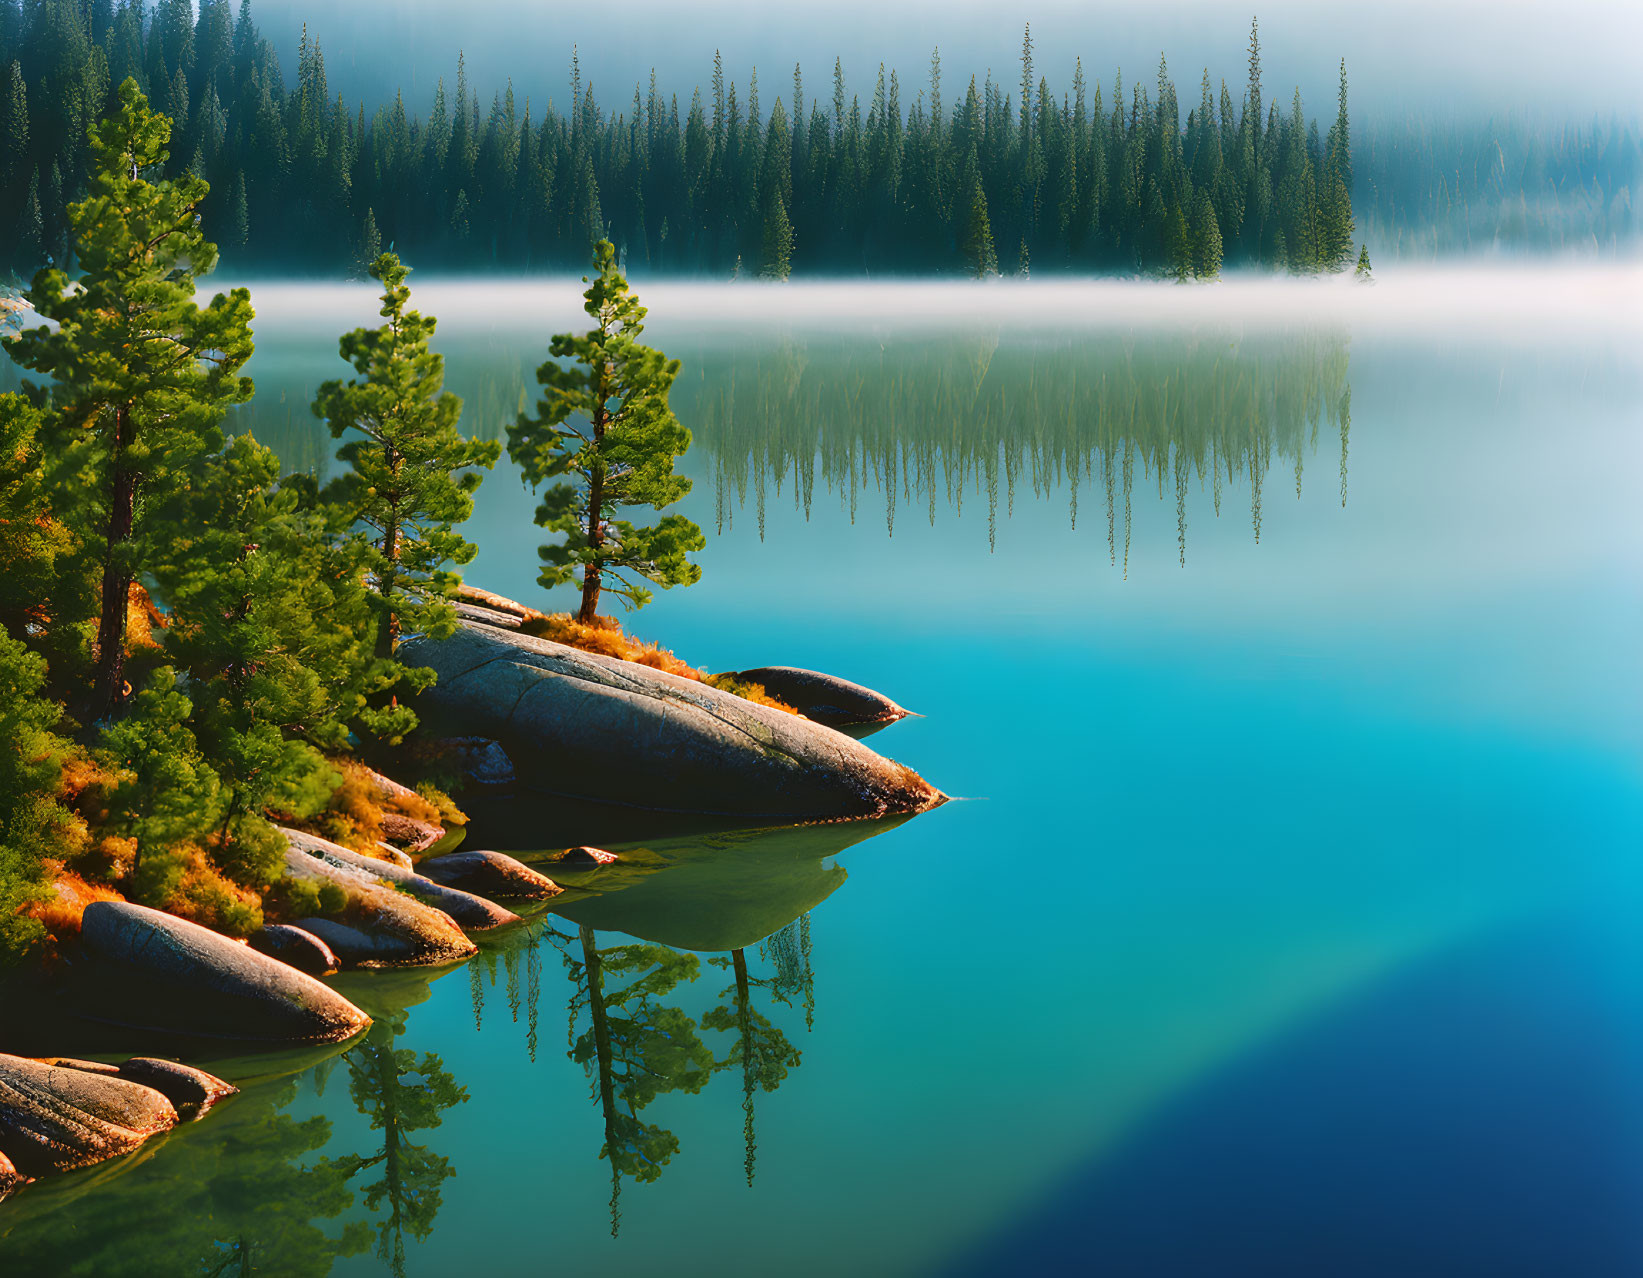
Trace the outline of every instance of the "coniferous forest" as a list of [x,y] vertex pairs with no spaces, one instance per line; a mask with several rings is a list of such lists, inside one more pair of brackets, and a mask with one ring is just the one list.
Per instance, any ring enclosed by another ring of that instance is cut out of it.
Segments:
[[1346,64],[1340,65],[1340,96],[1323,125],[1263,82],[1258,28],[1232,82],[1204,76],[1184,103],[1162,57],[1154,73],[1099,81],[1075,61],[1062,85],[1041,74],[1029,30],[1023,34],[1019,83],[944,80],[938,50],[917,87],[880,68],[864,101],[836,62],[820,85],[795,65],[790,81],[737,84],[716,59],[709,84],[684,101],[641,86],[616,108],[601,103],[572,62],[569,111],[509,88],[485,105],[471,88],[461,60],[427,105],[399,100],[371,111],[331,90],[321,47],[304,37],[293,80],[257,29],[248,0],[157,0],[0,0],[0,219],[10,268],[23,275],[67,252],[65,205],[82,195],[90,163],[85,134],[129,76],[176,126],[168,176],[188,171],[210,183],[203,227],[232,264],[330,273],[358,269],[387,244],[426,268],[530,270],[581,265],[595,240],[609,237],[632,268],[784,278],[790,271],[1012,273],[1030,268],[1214,276],[1224,262],[1305,271],[1346,266],[1355,253]]

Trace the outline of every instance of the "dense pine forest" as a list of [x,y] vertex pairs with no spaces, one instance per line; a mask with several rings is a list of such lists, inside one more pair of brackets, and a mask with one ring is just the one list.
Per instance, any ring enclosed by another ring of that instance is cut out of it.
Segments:
[[304,37],[292,82],[258,30],[248,0],[157,0],[0,0],[0,218],[10,269],[22,274],[66,253],[65,205],[82,194],[88,170],[87,126],[110,108],[118,84],[134,77],[156,108],[176,121],[169,175],[190,172],[211,184],[203,226],[234,266],[336,273],[360,266],[389,244],[420,265],[459,269],[540,269],[583,264],[595,239],[612,238],[631,268],[784,277],[791,271],[1009,273],[1031,268],[1215,275],[1223,261],[1308,271],[1345,265],[1355,254],[1352,163],[1345,63],[1334,118],[1322,132],[1299,99],[1269,98],[1263,83],[1258,29],[1251,30],[1246,71],[1232,87],[1205,74],[1186,110],[1162,58],[1154,75],[1097,82],[1075,61],[1060,88],[1038,73],[1030,29],[1021,43],[1019,84],[944,82],[938,51],[917,88],[881,68],[864,102],[836,62],[821,93],[795,65],[790,85],[736,84],[716,61],[709,85],[686,101],[640,86],[618,110],[601,104],[573,61],[568,111],[509,89],[482,104],[458,59],[453,83],[441,83],[425,113],[402,99],[369,113],[329,87],[322,49]]

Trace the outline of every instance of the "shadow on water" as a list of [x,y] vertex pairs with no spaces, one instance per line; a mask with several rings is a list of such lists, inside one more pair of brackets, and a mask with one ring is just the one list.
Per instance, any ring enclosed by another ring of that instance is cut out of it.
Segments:
[[1090,1156],[993,1239],[950,1270],[956,1274],[1096,1272],[1149,1278],[1335,1276],[1565,1275],[1617,1278],[1643,1273],[1643,1235],[1636,1210],[1643,1199],[1643,1111],[1635,1102],[1636,1079],[1643,1070],[1643,948],[1632,917],[1571,917],[1505,931],[1409,967],[1279,1038],[1178,1099],[1115,1149]]

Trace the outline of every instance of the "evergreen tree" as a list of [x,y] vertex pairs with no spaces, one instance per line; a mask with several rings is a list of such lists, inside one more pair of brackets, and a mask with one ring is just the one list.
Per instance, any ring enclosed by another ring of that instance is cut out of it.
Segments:
[[682,365],[638,341],[646,313],[616,265],[614,246],[607,240],[598,243],[584,307],[597,326],[583,335],[557,334],[536,377],[545,390],[534,418],[523,414],[508,432],[509,453],[532,486],[567,475],[572,482],[549,487],[537,511],[537,524],[564,535],[564,541],[542,546],[541,584],[548,588],[570,582],[581,572],[582,598],[577,618],[586,625],[596,620],[601,591],[612,591],[630,607],[642,607],[652,596],[640,579],[664,588],[695,583],[702,571],[686,557],[706,543],[697,525],[681,515],[668,515],[645,529],[613,516],[623,507],[667,508],[690,492],[690,480],[674,473],[674,461],[690,447],[691,435],[668,406],[668,393]]
[[322,809],[340,779],[318,751],[346,748],[346,719],[363,698],[337,699],[333,686],[357,684],[371,660],[362,634],[369,628],[369,608],[357,586],[359,555],[331,549],[319,522],[301,509],[298,491],[273,489],[278,459],[249,436],[239,436],[223,452],[205,460],[171,514],[190,532],[177,537],[169,557],[154,572],[171,610],[164,650],[188,676],[191,732],[222,789],[221,817],[207,848],[217,869],[238,884],[261,892],[278,877],[286,845],[263,814],[268,807],[300,820]]
[[1223,242],[1211,197],[1207,190],[1200,190],[1196,200],[1192,233],[1195,254],[1194,271],[1201,277],[1214,277],[1220,273],[1223,259]]
[[132,701],[127,714],[103,734],[99,752],[106,766],[121,778],[109,799],[114,829],[134,841],[135,854],[125,885],[127,898],[155,907],[164,906],[177,890],[183,875],[186,846],[206,836],[215,826],[223,806],[219,781],[201,752],[189,724],[194,706],[178,688],[175,670],[162,665]]
[[1355,278],[1366,281],[1371,278],[1371,265],[1366,243],[1361,246],[1355,272]]
[[101,611],[91,712],[95,717],[119,710],[128,696],[124,675],[128,603],[132,586],[162,547],[165,530],[151,527],[149,512],[183,482],[194,459],[221,446],[220,424],[228,407],[251,397],[251,382],[238,374],[252,351],[250,297],[244,288],[216,296],[203,308],[194,299],[196,280],[214,267],[217,251],[199,230],[198,213],[209,189],[197,176],[151,182],[143,174],[164,163],[171,122],[150,111],[134,80],[120,85],[118,110],[94,133],[92,194],[68,210],[83,274],[73,287],[63,270],[41,271],[27,297],[37,312],[56,325],[27,331],[13,343],[16,362],[52,378],[51,419],[63,518],[87,541],[101,543]]
[[968,270],[977,280],[997,272],[997,262],[986,198],[972,151],[967,214],[962,242],[964,258]]
[[[469,563],[478,549],[454,530],[472,514],[474,494],[483,478],[474,468],[490,469],[500,454],[499,444],[464,438],[458,430],[462,400],[443,389],[443,358],[428,348],[437,320],[409,309],[408,270],[395,254],[385,253],[373,263],[370,274],[383,285],[382,327],[354,329],[342,337],[338,349],[359,377],[322,384],[312,409],[326,421],[333,437],[346,439],[337,456],[351,468],[335,494],[353,520],[371,530],[366,566],[376,600],[376,656],[391,659],[403,634],[416,632],[440,639],[454,632],[456,619],[449,602],[461,580],[448,566]],[[416,723],[408,708],[396,705],[369,711],[363,717],[372,731],[394,742]],[[429,672],[405,671],[405,686],[413,692],[431,684]]]
[[784,280],[791,274],[794,236],[782,197],[779,192],[772,195],[765,221],[761,275],[767,279]]
[[61,709],[44,694],[45,662],[4,629],[0,629],[0,738],[7,744],[0,751],[0,969],[24,959],[45,933],[39,924],[19,912],[32,902],[42,898],[46,889],[46,863],[71,851],[83,835],[83,827],[57,800],[62,788],[62,763],[70,747],[55,734]]

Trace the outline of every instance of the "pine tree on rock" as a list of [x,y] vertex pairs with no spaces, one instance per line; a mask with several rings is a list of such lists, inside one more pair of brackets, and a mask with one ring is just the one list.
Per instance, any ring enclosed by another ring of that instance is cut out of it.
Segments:
[[130,588],[159,551],[147,513],[185,481],[193,460],[221,446],[221,422],[229,406],[251,398],[251,381],[238,375],[252,351],[250,298],[245,288],[217,295],[203,308],[194,299],[196,281],[214,267],[218,252],[199,230],[199,212],[210,188],[195,176],[151,182],[146,176],[166,161],[171,122],[150,110],[135,81],[127,79],[119,88],[118,109],[93,133],[94,168],[89,196],[68,209],[82,275],[73,285],[61,269],[40,271],[26,297],[38,313],[56,326],[28,329],[12,345],[15,362],[53,379],[49,412],[62,517],[87,541],[100,543],[102,575],[94,686],[89,711],[94,718],[119,711],[128,697],[124,674]]
[[[337,485],[336,496],[356,521],[371,530],[366,566],[377,604],[376,656],[392,659],[402,634],[417,633],[443,639],[454,632],[457,618],[449,602],[461,580],[449,566],[470,563],[478,549],[454,530],[473,513],[473,495],[483,479],[474,468],[491,469],[500,454],[500,444],[466,438],[457,430],[463,402],[443,387],[443,358],[428,348],[438,321],[409,309],[408,270],[394,253],[385,253],[373,263],[369,274],[383,285],[380,327],[355,329],[341,337],[338,349],[359,377],[323,383],[313,404],[314,414],[327,421],[332,437],[346,440],[337,455],[351,470]],[[394,742],[416,723],[409,709],[395,704],[367,715],[369,730]],[[431,672],[404,671],[407,691],[417,691],[431,684]]]
[[572,582],[580,572],[582,592],[578,620],[589,625],[597,618],[601,592],[613,592],[629,607],[642,607],[653,596],[642,580],[665,589],[698,581],[701,570],[686,557],[706,544],[699,526],[681,515],[668,515],[645,529],[613,516],[623,507],[667,508],[688,494],[692,481],[674,472],[675,459],[689,448],[692,436],[669,407],[668,395],[682,365],[638,341],[646,312],[616,266],[614,246],[607,239],[594,246],[595,275],[588,282],[584,309],[597,323],[587,334],[557,334],[536,377],[545,390],[533,417],[522,414],[508,432],[509,452],[531,487],[567,475],[571,481],[548,488],[536,513],[536,524],[563,535],[562,541],[541,546],[540,584],[548,588]]

